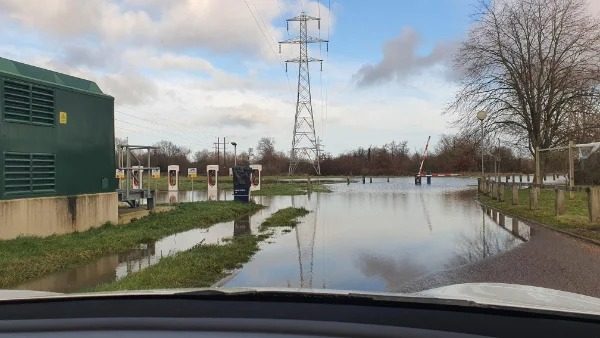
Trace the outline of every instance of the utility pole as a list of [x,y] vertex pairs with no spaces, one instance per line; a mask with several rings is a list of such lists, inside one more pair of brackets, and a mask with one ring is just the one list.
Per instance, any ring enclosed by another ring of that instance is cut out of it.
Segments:
[[290,156],[289,174],[292,175],[301,161],[311,163],[315,170],[317,175],[321,175],[320,168],[320,151],[315,129],[311,97],[309,65],[310,62],[321,62],[321,71],[323,60],[308,56],[308,43],[327,43],[329,41],[313,37],[307,35],[307,21],[317,21],[320,30],[320,18],[308,16],[304,11],[297,16],[286,20],[288,30],[289,32],[289,22],[299,22],[299,36],[283,41],[279,42],[280,54],[281,52],[281,44],[295,44],[299,45],[299,57],[286,60],[286,72],[288,62],[298,63],[298,74],[297,97],[292,145]]
[[218,137],[216,145],[217,153],[217,165],[220,165],[220,138]]
[[[213,143],[215,147],[217,154],[217,165],[219,165],[220,167],[221,161],[220,151],[221,149],[221,145],[223,145],[223,157],[222,155],[223,161],[223,167],[226,168],[226,137],[223,138],[223,142],[222,143],[219,136],[216,143]],[[219,170],[221,173],[221,166]]]

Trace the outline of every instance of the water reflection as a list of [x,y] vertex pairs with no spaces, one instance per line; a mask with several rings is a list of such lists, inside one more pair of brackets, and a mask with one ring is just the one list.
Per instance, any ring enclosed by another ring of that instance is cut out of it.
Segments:
[[246,234],[250,234],[251,230],[250,215],[245,215],[235,220],[234,223],[233,232],[233,236],[240,236]]
[[[197,190],[191,191],[156,191],[156,204],[171,204],[188,202],[209,201],[215,201],[219,200],[224,201],[232,200],[233,198],[231,191],[225,190],[211,191],[203,190],[199,191]],[[145,198],[141,202],[142,205],[146,205]]]
[[425,274],[480,260],[511,249],[529,239],[529,228],[517,222],[515,232],[504,227],[513,220],[491,209],[482,208],[475,200],[475,190],[468,186],[473,184],[475,180],[463,179],[440,179],[438,185],[415,187],[411,179],[394,179],[390,183],[374,180],[373,184],[331,185],[334,193],[291,197],[292,205],[305,207],[313,212],[303,218],[293,234],[283,235],[271,244],[264,246],[260,252],[225,284],[226,287],[249,286],[327,287],[332,288],[374,291],[387,290]]

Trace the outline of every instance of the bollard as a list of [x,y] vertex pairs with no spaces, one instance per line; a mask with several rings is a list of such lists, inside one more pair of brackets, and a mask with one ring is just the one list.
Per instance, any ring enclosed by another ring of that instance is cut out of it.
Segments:
[[350,179],[351,178],[347,177],[347,185],[351,184],[350,183]]
[[519,203],[519,189],[517,185],[513,184],[512,187],[512,204],[514,205],[518,205]]
[[536,189],[538,188],[530,188],[529,191],[529,206],[531,210],[537,209],[538,205],[538,195]]
[[505,184],[501,183],[499,183],[498,190],[498,199],[500,202],[504,202],[505,200]]
[[547,181],[547,175],[543,175],[543,181]]
[[564,215],[565,211],[565,205],[564,190],[559,189],[555,189],[555,216],[559,216]]
[[596,223],[600,222],[600,188],[595,187],[593,188],[587,188],[588,202],[589,221],[592,223]]
[[363,185],[364,184],[366,183],[366,179],[364,175],[362,178]]
[[509,177],[511,177],[507,175],[505,179],[505,183],[506,181],[508,184],[509,180]]
[[515,175],[512,175],[512,183],[515,183]]
[[425,178],[427,179],[427,184],[430,185],[431,183],[431,177],[433,176],[429,175]]
[[493,221],[497,223],[498,221],[498,212],[497,210],[493,210],[492,213],[492,215]]
[[482,179],[480,178],[477,179],[478,192],[481,193],[482,193]]
[[390,178],[388,176],[387,180],[388,184],[390,182]]
[[370,177],[370,183],[372,183],[372,177]]
[[519,183],[522,183],[523,181],[522,175],[519,175]]
[[505,227],[505,215],[502,213],[500,213],[499,216],[499,220],[498,222],[500,226]]
[[530,176],[528,173],[527,177],[527,181],[529,184],[530,180]]
[[513,218],[512,221],[512,233],[516,236],[520,235],[519,234],[519,229],[518,225],[519,223],[517,219]]
[[498,198],[498,183],[494,181],[493,180],[491,184],[492,192],[492,199],[497,200]]

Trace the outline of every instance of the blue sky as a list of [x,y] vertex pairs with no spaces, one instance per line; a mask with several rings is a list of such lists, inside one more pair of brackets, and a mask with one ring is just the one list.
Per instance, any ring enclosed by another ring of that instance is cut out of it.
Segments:
[[[325,59],[322,74],[315,63],[311,69],[314,111],[318,134],[323,140],[327,151],[335,154],[361,146],[380,145],[393,141],[408,140],[412,150],[421,149],[429,134],[434,144],[441,134],[454,132],[447,126],[451,118],[441,113],[456,91],[456,78],[450,66],[451,55],[465,36],[471,23],[472,1],[465,0],[380,1],[203,0],[191,1],[129,0],[49,0],[42,2],[31,0],[1,0],[0,5],[0,27],[5,34],[0,43],[0,56],[94,80],[116,99],[116,132],[118,137],[129,137],[131,142],[149,144],[166,139],[196,150],[211,148],[217,137],[226,137],[237,142],[243,149],[254,147],[261,136],[275,137],[278,150],[289,151],[294,114],[295,65],[290,63],[287,78],[280,60],[295,55],[290,47],[284,46],[280,56],[276,42],[296,34],[296,26],[290,24],[290,35],[286,33],[284,19],[304,9],[309,15],[322,17],[321,37],[331,39],[329,54],[322,49],[321,57]],[[310,53],[319,58],[319,48],[313,47]]]

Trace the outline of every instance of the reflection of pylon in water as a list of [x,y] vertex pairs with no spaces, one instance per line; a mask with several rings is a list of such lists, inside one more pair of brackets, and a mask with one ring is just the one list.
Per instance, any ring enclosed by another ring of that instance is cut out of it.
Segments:
[[[300,278],[300,288],[312,288],[314,265],[314,247],[316,234],[317,216],[316,208],[312,208],[312,212],[302,219],[304,221],[295,228],[298,251],[298,258]],[[292,197],[292,203],[295,208],[294,200]]]

